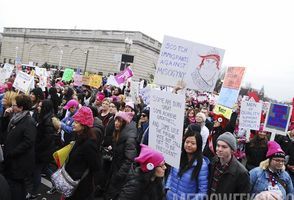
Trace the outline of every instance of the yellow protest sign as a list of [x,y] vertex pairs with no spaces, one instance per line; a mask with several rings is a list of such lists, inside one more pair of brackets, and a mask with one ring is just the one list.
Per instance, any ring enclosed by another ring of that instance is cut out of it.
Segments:
[[98,75],[90,75],[90,77],[89,86],[93,87],[98,88],[101,86],[102,82],[102,76]]
[[230,119],[231,115],[233,111],[233,110],[224,106],[220,105],[216,105],[213,111],[215,114],[222,114],[225,118]]
[[82,79],[83,86],[84,85],[89,85],[90,80],[90,76],[88,76],[84,75]]

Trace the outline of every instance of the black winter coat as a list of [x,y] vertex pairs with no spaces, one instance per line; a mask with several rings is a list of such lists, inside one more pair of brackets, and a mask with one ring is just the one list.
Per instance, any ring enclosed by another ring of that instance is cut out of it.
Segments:
[[100,162],[101,158],[99,158],[98,147],[95,140],[89,139],[78,138],[71,152],[70,152],[68,161],[66,164],[65,168],[69,175],[75,180],[81,179],[81,178],[86,170],[89,169],[89,172],[85,178],[81,180],[76,190],[72,196],[65,199],[80,200],[84,200],[90,197],[94,191],[94,182],[93,175],[100,170]]
[[136,140],[137,136],[137,132],[136,125],[132,120],[132,122],[126,125],[121,132],[117,142],[114,142],[113,147],[113,159],[111,167],[111,171],[110,173],[111,175],[110,184],[106,194],[107,198],[111,198],[113,199],[119,193],[122,186],[125,183],[127,175],[134,159],[138,154],[137,149],[138,145]]
[[56,149],[55,144],[55,132],[56,132],[52,122],[53,113],[48,113],[48,114],[44,116],[44,118],[37,126],[37,133],[35,150],[36,154],[36,162],[39,163],[48,163],[53,159],[52,155]]
[[34,120],[32,118],[29,113],[25,116],[8,132],[4,148],[4,152],[5,158],[4,160],[5,164],[5,175],[10,178],[15,179],[22,179],[26,177],[32,173],[34,168],[35,162],[35,148],[36,128],[34,124]]
[[[205,156],[211,160],[214,156],[215,158],[216,146],[217,142],[217,138],[223,133],[224,133],[224,131],[222,127],[220,126],[218,127],[214,127],[211,132],[206,143],[206,145],[203,152],[204,156]],[[213,153],[209,147],[210,141],[211,141],[213,145],[212,144],[213,148],[214,152]]]
[[126,183],[122,188],[117,200],[138,200],[136,199],[145,200],[162,200],[164,197],[163,187],[162,183],[163,183],[162,179],[158,178],[157,178],[153,181],[151,181],[152,172],[147,173],[141,172],[143,171],[139,167],[135,168],[133,166],[129,172],[128,177]]
[[[216,189],[216,195],[220,195],[220,199],[224,199],[223,195],[227,195],[228,198],[230,194],[248,194],[249,194],[251,186],[250,185],[250,177],[248,172],[244,166],[234,157],[233,157],[229,166],[229,167],[220,178],[219,181],[218,186]],[[211,186],[215,169],[216,163],[218,162],[218,158],[216,157],[212,160],[211,165],[209,184],[209,188],[211,188]],[[241,196],[237,196],[236,200],[237,199],[246,199],[248,198],[244,195],[244,198],[238,198]]]

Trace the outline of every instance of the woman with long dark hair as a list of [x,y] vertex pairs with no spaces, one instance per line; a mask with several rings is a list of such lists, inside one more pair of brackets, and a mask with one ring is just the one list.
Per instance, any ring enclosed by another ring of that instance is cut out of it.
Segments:
[[267,132],[263,130],[263,125],[261,125],[260,129],[257,133],[249,143],[246,143],[245,147],[246,159],[247,157],[246,167],[248,170],[249,171],[254,168],[259,166],[259,165],[262,161],[266,160],[266,154],[268,149],[267,146],[268,140],[267,136]]
[[144,200],[162,200],[164,196],[163,187],[163,179],[165,172],[166,168],[164,158],[162,154],[158,152],[143,144],[141,144],[141,148],[140,155],[135,158],[135,162],[139,164],[139,166],[137,166],[133,163],[129,172],[127,180],[125,184],[122,188],[120,193],[117,199],[122,200],[135,200],[139,199]]
[[38,189],[41,183],[41,173],[43,169],[46,173],[49,178],[52,174],[52,170],[49,170],[49,164],[52,159],[52,154],[56,149],[55,144],[55,140],[54,136],[55,134],[55,130],[52,122],[52,118],[54,114],[53,104],[51,100],[47,99],[40,102],[37,108],[39,115],[37,126],[37,132],[35,148],[36,164],[35,164],[33,188],[33,194],[31,194],[31,198],[37,196]]
[[51,87],[48,92],[49,94],[48,100],[49,98],[52,101],[54,110],[54,114],[57,115],[58,111],[58,107],[59,107],[61,103],[61,99],[58,94],[57,89],[55,87]]
[[209,171],[208,166],[209,160],[202,155],[202,138],[200,133],[201,127],[197,125],[189,125],[185,133],[183,141],[183,148],[181,156],[180,168],[178,169],[172,167],[165,187],[168,191],[166,196],[167,200],[180,199],[187,199],[187,197],[195,199],[201,199],[205,197],[207,193],[208,189],[208,179]]
[[93,114],[90,108],[86,107],[82,107],[73,117],[74,121],[74,125],[73,130],[76,134],[76,140],[74,145],[69,155],[68,160],[64,168],[73,180],[80,180],[79,184],[74,193],[73,196],[65,199],[70,200],[90,200],[94,199],[94,181],[94,175],[100,168],[99,148],[96,140],[96,135],[92,127],[94,122]]
[[108,188],[105,197],[107,199],[115,199],[120,192],[121,188],[125,182],[127,177],[128,172],[134,159],[137,155],[137,140],[136,142],[137,134],[136,123],[132,121],[133,115],[132,113],[122,112],[117,112],[115,119],[115,130],[113,136],[113,141],[112,145],[113,153],[113,158],[111,166],[110,174],[110,178]]

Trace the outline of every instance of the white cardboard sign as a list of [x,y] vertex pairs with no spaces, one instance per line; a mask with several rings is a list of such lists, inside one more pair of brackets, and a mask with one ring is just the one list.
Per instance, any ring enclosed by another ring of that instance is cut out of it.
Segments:
[[179,169],[180,163],[181,151],[182,143],[183,129],[183,125],[185,102],[185,96],[180,94],[175,94],[168,92],[154,89],[151,91],[150,106],[149,139],[149,146],[154,149],[160,152],[164,155],[165,161],[172,166]]

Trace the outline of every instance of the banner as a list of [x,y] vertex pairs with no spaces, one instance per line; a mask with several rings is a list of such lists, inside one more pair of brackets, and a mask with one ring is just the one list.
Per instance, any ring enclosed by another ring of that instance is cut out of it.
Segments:
[[62,79],[62,80],[67,81],[71,81],[73,77],[74,73],[74,70],[69,68],[66,68],[63,74]]
[[16,77],[13,84],[13,87],[20,91],[21,91],[27,94],[29,91],[31,87],[32,83],[34,83],[34,77],[33,77],[28,74],[21,71],[20,70]]
[[214,88],[219,75],[222,62],[225,51],[221,49],[205,45],[200,44],[185,40],[168,36],[165,36],[162,44],[160,53],[156,69],[155,76],[155,83],[161,85],[176,86],[178,82],[183,81],[187,88],[194,89],[202,92],[205,91],[212,92]]
[[93,87],[98,88],[102,85],[102,76],[98,75],[90,75],[90,77],[89,86]]
[[3,85],[6,81],[6,79],[10,78],[12,72],[14,68],[14,66],[10,64],[6,63],[5,64],[2,69],[1,67],[0,70],[0,83],[3,83]]
[[35,74],[38,76],[46,76],[47,75],[46,70],[45,68],[35,67]]
[[118,84],[122,84],[126,82],[128,78],[129,78],[133,76],[133,73],[130,67],[127,67],[126,69],[118,74],[114,77],[116,81]]
[[239,128],[242,128],[246,130],[248,129],[253,130],[259,130],[260,126],[261,115],[262,109],[262,103],[259,103],[247,101],[242,101],[241,104],[240,115],[239,124]]
[[151,88],[152,87],[148,86],[144,88],[139,91],[139,94],[142,98],[145,104],[148,105],[150,104],[150,98]]
[[271,103],[268,111],[266,117],[264,126],[266,131],[268,131],[279,134],[284,135],[286,135],[286,133],[288,130],[289,123],[291,115],[292,110],[292,106],[291,106],[280,104]]
[[179,168],[180,164],[180,160],[181,154],[183,130],[183,124],[185,105],[185,96],[183,95],[157,90],[152,90],[151,94],[150,105],[149,139],[149,146],[163,154],[166,162],[175,168]]

